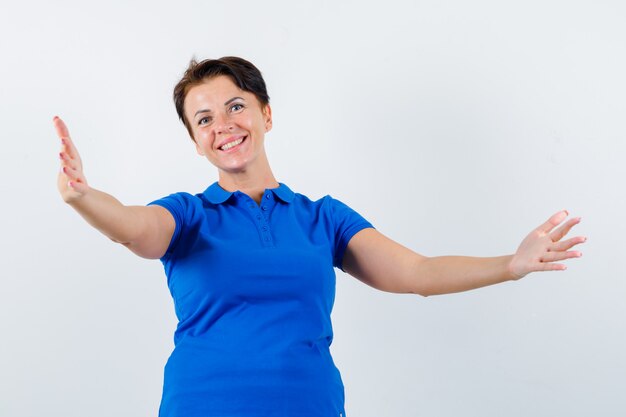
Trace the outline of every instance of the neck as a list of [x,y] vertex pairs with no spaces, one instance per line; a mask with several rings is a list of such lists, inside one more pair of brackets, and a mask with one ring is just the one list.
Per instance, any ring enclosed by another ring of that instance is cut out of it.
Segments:
[[222,171],[219,172],[219,185],[224,189],[231,192],[239,190],[241,192],[246,194],[258,203],[260,202],[266,189],[277,188],[279,185],[268,165],[267,169],[257,173],[243,172],[233,173]]

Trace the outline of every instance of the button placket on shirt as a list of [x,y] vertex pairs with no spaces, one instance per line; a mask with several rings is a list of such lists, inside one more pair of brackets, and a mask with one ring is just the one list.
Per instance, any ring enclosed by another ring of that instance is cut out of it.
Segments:
[[263,246],[273,247],[274,246],[268,219],[270,210],[275,203],[269,190],[262,198],[259,206],[254,201],[249,202],[249,207],[251,210],[256,221],[256,225],[260,235]]

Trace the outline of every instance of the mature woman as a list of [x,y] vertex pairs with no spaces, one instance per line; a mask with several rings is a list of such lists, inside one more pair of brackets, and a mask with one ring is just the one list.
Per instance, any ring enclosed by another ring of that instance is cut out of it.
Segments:
[[179,321],[175,334],[175,348],[166,365],[160,416],[284,416],[345,416],[343,383],[328,350],[333,338],[330,315],[334,300],[335,266],[377,289],[397,293],[412,293],[425,296],[463,291],[520,278],[534,271],[564,270],[565,266],[556,262],[582,255],[569,249],[587,239],[581,236],[562,240],[580,218],[565,220],[569,213],[561,210],[523,239],[515,255],[486,258],[452,256],[424,257],[384,236],[354,210],[330,196],[313,201],[278,182],[272,173],[264,147],[264,136],[272,127],[272,112],[264,81],[256,66],[238,57],[192,62],[173,92],[178,115],[185,125],[198,153],[217,167],[219,179],[200,194],[175,193],[144,206],[124,206],[112,196],[89,186],[83,172],[82,162],[63,122],[55,116],[54,124],[62,146],[58,187],[63,199],[91,224],[112,240],[122,244],[141,257],[162,260]]

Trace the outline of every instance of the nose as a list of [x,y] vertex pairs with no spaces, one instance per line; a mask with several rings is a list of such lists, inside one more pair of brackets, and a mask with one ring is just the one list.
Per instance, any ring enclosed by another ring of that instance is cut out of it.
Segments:
[[215,129],[215,133],[219,135],[220,134],[227,133],[233,129],[233,125],[232,120],[229,119],[227,115],[223,114],[216,114],[215,116],[214,125]]

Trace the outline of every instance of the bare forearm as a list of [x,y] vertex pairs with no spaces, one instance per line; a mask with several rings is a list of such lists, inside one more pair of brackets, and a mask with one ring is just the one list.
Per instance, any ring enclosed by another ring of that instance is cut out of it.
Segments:
[[452,293],[470,290],[515,279],[514,275],[509,270],[509,265],[513,255],[489,257],[446,256],[432,257],[427,258],[418,264],[416,274],[416,292],[425,296]]
[[139,223],[141,219],[136,213],[132,206],[125,206],[111,195],[93,188],[90,188],[88,192],[79,199],[68,203],[73,208],[91,225],[112,240],[117,242],[124,243],[128,242],[138,235],[139,231]]
[[506,281],[519,279],[532,272],[565,270],[567,266],[555,262],[582,256],[581,252],[568,250],[573,246],[586,241],[586,237],[580,236],[565,240],[561,240],[575,224],[579,222],[580,218],[570,219],[557,229],[554,228],[561,223],[567,215],[566,210],[556,213],[546,222],[534,230],[524,239],[514,255],[491,257],[445,256],[433,257],[426,257],[388,238],[374,228],[365,228],[354,235],[348,244],[343,260],[343,270],[378,290],[395,293],[413,293],[425,296],[466,291]]

